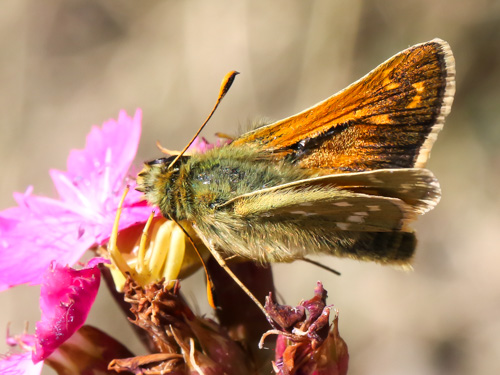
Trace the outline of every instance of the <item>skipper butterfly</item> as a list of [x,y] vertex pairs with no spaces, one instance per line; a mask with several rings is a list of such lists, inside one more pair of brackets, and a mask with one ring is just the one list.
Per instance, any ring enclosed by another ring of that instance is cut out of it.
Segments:
[[295,115],[245,133],[228,145],[200,154],[171,156],[148,162],[138,177],[138,190],[143,191],[149,203],[160,208],[163,215],[185,225],[190,225],[216,258],[223,262],[222,256],[236,255],[260,262],[287,262],[313,254],[324,254],[405,266],[409,264],[416,246],[416,237],[409,225],[418,216],[434,208],[440,198],[440,187],[434,175],[425,168],[432,146],[451,108],[455,89],[455,74],[454,59],[449,45],[443,40],[436,39],[407,49],[397,54],[359,80],[331,97]]

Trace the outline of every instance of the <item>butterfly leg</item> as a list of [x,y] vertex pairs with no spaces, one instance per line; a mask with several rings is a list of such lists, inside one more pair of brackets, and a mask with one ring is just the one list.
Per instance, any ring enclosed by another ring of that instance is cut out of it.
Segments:
[[226,262],[219,252],[215,249],[213,245],[209,243],[206,243],[208,249],[217,262],[229,275],[238,285],[251,299],[258,307],[263,313],[270,322],[272,322],[272,320],[262,304],[260,302],[245,285],[232,271],[228,266]]

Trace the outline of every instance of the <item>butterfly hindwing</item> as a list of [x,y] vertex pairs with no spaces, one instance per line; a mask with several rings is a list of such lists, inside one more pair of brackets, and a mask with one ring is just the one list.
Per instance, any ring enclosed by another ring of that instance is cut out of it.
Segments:
[[421,214],[432,208],[439,199],[439,186],[431,172],[423,169],[404,169],[400,170],[382,170],[366,172],[323,176],[293,182],[270,188],[263,189],[236,197],[221,205],[216,209],[232,211],[236,217],[246,220],[260,216],[265,220],[292,220],[296,221],[321,222],[329,221],[334,224],[331,230],[378,231],[406,230],[408,223],[416,218],[416,214]]
[[[430,172],[423,170],[403,170],[393,171],[381,170],[369,172],[315,177],[243,194],[216,206],[212,214],[197,222],[196,227],[200,236],[211,240],[210,245],[218,249],[231,248],[231,253],[265,262],[288,261],[316,253],[324,253],[342,257],[370,260],[390,264],[408,265],[416,245],[415,235],[407,224],[415,219],[417,215],[432,205],[439,195],[439,186],[424,187],[423,181],[431,177]],[[412,188],[401,187],[398,183],[390,183],[391,179],[406,181]],[[371,189],[372,194],[362,193],[355,189]],[[394,179],[392,172],[402,173]]]
[[[426,169],[416,168],[406,168],[402,169],[384,169],[371,171],[329,175],[328,180],[333,182],[337,188],[370,195],[397,198],[403,201],[411,207],[417,213],[421,215],[429,211],[435,207],[440,200],[441,192],[439,184],[432,172]],[[317,179],[321,180],[325,176]]]

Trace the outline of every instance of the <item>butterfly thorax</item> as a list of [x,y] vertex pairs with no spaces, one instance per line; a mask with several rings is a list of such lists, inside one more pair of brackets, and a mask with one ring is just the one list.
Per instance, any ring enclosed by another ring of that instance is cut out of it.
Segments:
[[158,159],[146,164],[138,179],[138,190],[144,192],[147,200],[151,205],[159,207],[164,216],[179,220],[195,221],[201,215],[208,215],[220,205],[235,197],[258,190],[314,176],[311,172],[297,167],[285,162],[279,163],[270,162],[268,155],[243,148],[234,149],[228,146],[214,149],[204,154],[197,154],[187,157],[182,157],[172,168],[168,167],[174,157]]

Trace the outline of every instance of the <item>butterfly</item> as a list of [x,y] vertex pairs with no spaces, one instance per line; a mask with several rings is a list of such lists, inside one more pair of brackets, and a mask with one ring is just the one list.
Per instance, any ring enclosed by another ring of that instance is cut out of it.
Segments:
[[432,146],[450,111],[455,90],[455,72],[454,59],[448,43],[439,38],[411,47],[397,54],[351,85],[321,102],[295,115],[247,132],[225,146],[213,149],[203,154],[173,155],[148,162],[138,177],[138,190],[143,191],[149,204],[159,207],[164,216],[191,228],[220,262],[224,257],[235,255],[259,262],[289,262],[316,253],[403,266],[409,265],[416,246],[416,236],[409,223],[436,206],[440,198],[439,183],[432,173],[425,168]]

